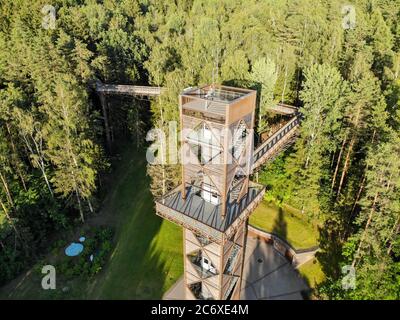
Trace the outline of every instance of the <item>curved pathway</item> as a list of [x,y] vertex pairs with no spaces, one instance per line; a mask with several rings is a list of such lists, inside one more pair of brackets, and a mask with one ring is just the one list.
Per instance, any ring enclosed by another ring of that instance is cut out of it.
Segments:
[[241,300],[263,300],[265,299],[302,300],[304,295],[309,289],[305,281],[298,273],[286,258],[276,251],[273,246],[261,240],[248,236],[247,241],[242,284]]

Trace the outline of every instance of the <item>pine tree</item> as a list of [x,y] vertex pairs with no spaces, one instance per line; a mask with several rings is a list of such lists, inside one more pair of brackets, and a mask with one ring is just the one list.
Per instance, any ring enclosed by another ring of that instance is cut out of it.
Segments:
[[97,146],[89,139],[87,134],[88,126],[84,106],[87,102],[86,94],[73,78],[67,75],[60,75],[60,79],[54,84],[54,95],[46,93],[46,99],[41,109],[46,115],[48,119],[43,129],[43,133],[47,142],[47,147],[45,154],[53,164],[55,168],[51,181],[55,188],[55,192],[66,198],[73,194],[77,202],[81,220],[84,221],[84,212],[82,200],[87,201],[90,211],[93,211],[91,204],[90,199],[95,189],[96,167],[96,161],[99,157],[99,151]]
[[325,175],[324,171],[327,157],[335,148],[337,141],[337,133],[340,127],[340,121],[343,117],[344,105],[344,98],[347,88],[347,86],[337,70],[327,65],[313,65],[305,71],[305,81],[301,95],[304,105],[300,110],[303,115],[304,119],[301,126],[299,139],[296,143],[296,153],[288,162],[287,168],[294,180],[294,195],[303,210],[310,213],[319,213],[319,202],[320,186],[321,180]]

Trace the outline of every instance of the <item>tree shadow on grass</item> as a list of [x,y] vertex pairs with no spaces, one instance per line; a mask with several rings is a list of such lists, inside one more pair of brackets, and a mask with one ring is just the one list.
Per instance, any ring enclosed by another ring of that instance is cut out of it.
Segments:
[[[148,251],[141,264],[139,269],[142,275],[137,283],[136,290],[136,298],[141,299],[161,299],[163,295],[179,278],[183,273],[182,239],[181,237],[182,233],[181,228],[167,221],[163,221],[160,234],[154,239]],[[165,242],[169,242],[170,246],[165,246]],[[175,234],[170,234],[170,231],[175,231]]]
[[272,233],[276,234],[277,235],[283,239],[287,241],[287,223],[285,219],[283,210],[280,206],[279,208],[278,215],[274,222],[274,227],[273,225]]
[[322,269],[324,273],[327,277],[337,278],[341,275],[338,267],[339,261],[341,257],[342,251],[342,244],[340,241],[341,238],[340,233],[342,233],[338,229],[338,225],[336,221],[328,219],[329,220],[325,221],[323,226],[319,228],[319,245],[320,249],[317,253],[316,256],[321,265]]

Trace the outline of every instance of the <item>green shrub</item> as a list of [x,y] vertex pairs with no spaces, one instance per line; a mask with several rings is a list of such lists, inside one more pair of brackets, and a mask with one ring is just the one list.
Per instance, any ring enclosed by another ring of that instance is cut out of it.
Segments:
[[[99,272],[105,264],[112,249],[112,244],[113,230],[107,227],[95,227],[86,231],[87,236],[83,244],[84,248],[81,254],[76,257],[70,257],[63,255],[56,265],[56,269],[58,273],[67,278],[77,277],[81,276],[86,278],[90,278]],[[93,253],[93,261],[90,261],[90,257]]]

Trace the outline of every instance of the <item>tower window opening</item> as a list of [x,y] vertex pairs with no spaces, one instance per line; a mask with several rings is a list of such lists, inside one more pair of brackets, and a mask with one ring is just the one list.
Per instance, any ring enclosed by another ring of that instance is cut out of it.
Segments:
[[220,198],[216,190],[211,185],[205,184],[203,183],[201,196],[204,200],[213,204],[218,205],[220,201]]

